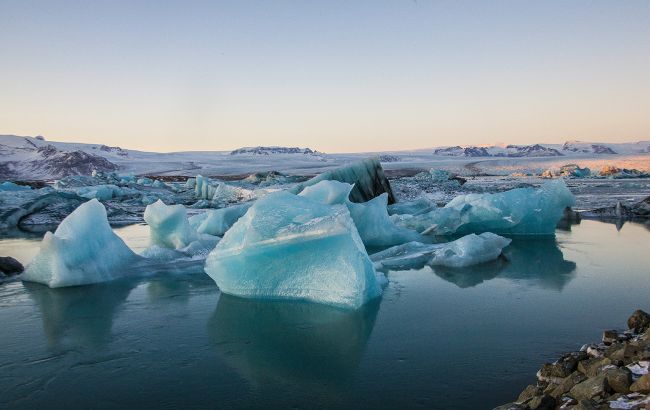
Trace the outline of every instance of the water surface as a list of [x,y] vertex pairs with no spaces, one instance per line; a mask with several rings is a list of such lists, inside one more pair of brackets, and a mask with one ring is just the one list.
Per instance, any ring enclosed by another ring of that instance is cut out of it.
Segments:
[[[308,408],[321,407],[366,408],[373,407],[488,408],[514,399],[524,386],[534,381],[535,372],[543,362],[555,359],[561,353],[599,339],[603,329],[621,327],[634,308],[650,309],[650,231],[641,224],[625,224],[619,232],[614,225],[585,220],[570,231],[558,231],[556,239],[514,241],[505,251],[507,259],[463,270],[425,268],[417,271],[389,272],[390,282],[382,298],[353,313],[316,304],[246,300],[221,294],[208,275],[194,274],[137,278],[98,285],[60,289],[16,281],[0,284],[0,384],[0,408],[98,408],[151,407],[162,408],[287,407]],[[0,239],[0,254],[10,254],[27,263],[39,249],[37,238]],[[132,247],[143,250],[147,245],[147,227],[136,225],[116,230]]]

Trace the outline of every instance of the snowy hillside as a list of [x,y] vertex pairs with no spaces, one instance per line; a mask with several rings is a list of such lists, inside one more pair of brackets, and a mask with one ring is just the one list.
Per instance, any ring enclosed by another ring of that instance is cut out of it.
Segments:
[[504,173],[529,172],[539,173],[549,168],[575,163],[594,168],[608,165],[648,170],[650,166],[650,141],[616,144],[569,141],[563,144],[548,144],[489,146],[460,146],[393,152],[373,152],[342,154],[326,154],[307,148],[266,146],[239,149],[232,151],[204,151],[159,153],[131,150],[99,144],[90,144],[47,141],[44,137],[26,137],[10,135],[0,135],[0,179],[17,180],[50,180],[69,175],[88,175],[93,171],[117,171],[122,174],[149,175],[170,175],[193,176],[200,174],[208,176],[229,175],[247,175],[253,172],[278,171],[291,174],[314,175],[371,156],[379,156],[386,170],[425,169],[435,167],[465,174],[483,173],[500,175]]

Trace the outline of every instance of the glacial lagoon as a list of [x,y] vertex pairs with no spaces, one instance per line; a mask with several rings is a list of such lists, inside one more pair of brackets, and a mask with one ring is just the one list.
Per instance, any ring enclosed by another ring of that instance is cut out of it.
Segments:
[[[650,230],[646,225],[627,223],[622,226],[593,221],[584,221],[545,239],[514,239],[499,260],[465,269],[433,268],[388,273],[389,283],[382,297],[353,312],[317,304],[243,299],[221,294],[212,280],[204,273],[193,271],[171,275],[153,275],[95,285],[57,289],[13,280],[0,283],[0,383],[0,408],[172,408],[223,408],[406,407],[474,409],[489,408],[512,400],[529,383],[542,363],[600,338],[602,330],[620,327],[633,309],[646,308],[650,289]],[[0,239],[0,254],[12,255],[25,264],[37,253],[40,237]],[[133,250],[139,251],[148,247],[148,226],[133,225],[115,229]]]

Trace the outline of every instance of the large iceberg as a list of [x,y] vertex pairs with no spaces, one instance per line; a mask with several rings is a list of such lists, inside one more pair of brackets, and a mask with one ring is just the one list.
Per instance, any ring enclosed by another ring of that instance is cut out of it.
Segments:
[[197,233],[190,225],[188,220],[186,208],[182,205],[166,205],[160,199],[158,201],[146,207],[144,214],[144,219],[150,227],[150,231],[151,243],[163,247],[177,249],[183,248],[187,246],[192,242],[198,239]]
[[429,212],[417,215],[401,215],[393,219],[404,226],[426,234],[444,235],[489,232],[516,235],[552,235],[566,208],[574,205],[575,199],[562,179],[545,182],[540,188],[519,188],[500,193],[488,194],[469,194],[456,197],[444,207],[434,209]]
[[387,193],[388,197],[388,203],[395,203],[395,198],[389,182],[384,173],[378,158],[370,158],[350,165],[325,172],[307,181],[298,184],[290,191],[294,193],[299,193],[309,186],[314,185],[324,180],[331,180],[354,184],[354,187],[350,193],[349,200],[356,202],[365,202],[383,193]]
[[510,244],[511,240],[492,233],[488,232],[479,235],[471,234],[451,242],[435,244],[425,244],[418,242],[412,242],[390,248],[371,256],[371,260],[375,263],[375,267],[380,270],[393,270],[418,269],[425,265],[434,266],[442,266],[458,268],[479,264],[493,260],[500,256],[503,249]]
[[59,287],[81,285],[111,280],[127,275],[129,271],[128,267],[141,259],[114,233],[108,223],[106,210],[101,203],[94,199],[81,205],[60,224],[54,233],[47,232],[41,244],[40,252],[28,266],[22,277],[23,280],[42,283],[52,287]]
[[364,203],[355,203],[348,200],[349,193],[353,190],[353,185],[337,181],[323,180],[314,185],[306,187],[299,195],[328,205],[345,204],[348,209],[363,242],[366,247],[385,247],[423,239],[417,232],[394,224],[388,214],[387,208],[388,194],[384,193]]
[[223,293],[239,296],[275,299],[298,299],[350,308],[357,308],[381,294],[375,271],[347,208],[341,205],[326,205],[283,191],[270,194],[254,203],[245,215],[237,221],[206,259],[205,272],[213,278]]

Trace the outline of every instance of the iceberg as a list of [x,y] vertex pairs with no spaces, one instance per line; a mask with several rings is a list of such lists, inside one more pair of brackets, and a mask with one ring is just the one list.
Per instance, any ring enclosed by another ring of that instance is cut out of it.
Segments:
[[206,260],[205,271],[217,284],[223,293],[252,298],[303,300],[354,309],[358,308],[368,301],[381,295],[381,289],[377,281],[375,271],[347,208],[341,205],[326,205],[280,190],[256,201],[244,216],[239,219],[225,235]]
[[189,225],[193,228],[200,234],[207,234],[217,236],[223,236],[227,230],[231,228],[234,223],[245,214],[250,207],[252,203],[245,203],[215,210],[210,210],[201,214],[195,215],[189,218]]
[[190,225],[188,220],[186,208],[182,205],[166,205],[160,199],[154,203],[146,207],[144,214],[144,219],[150,228],[151,243],[160,246],[168,248],[179,249],[186,247],[192,242],[198,239],[197,233]]
[[366,247],[384,247],[402,244],[408,242],[422,240],[421,235],[415,231],[395,224],[388,215],[387,206],[388,197],[385,192],[377,197],[365,203],[360,203],[346,202],[347,206],[361,238]]
[[353,185],[343,182],[331,180],[323,180],[313,185],[305,187],[299,195],[317,202],[330,205],[337,204],[342,204],[348,201],[348,198],[353,188]]
[[390,215],[401,215],[405,214],[416,215],[429,212],[438,207],[437,205],[426,198],[420,198],[415,200],[411,201],[395,203],[395,204],[388,205],[388,211]]
[[488,232],[479,235],[471,234],[451,242],[435,244],[426,244],[418,242],[411,242],[390,248],[372,255],[371,259],[375,264],[375,268],[379,270],[396,270],[417,269],[426,265],[433,266],[441,266],[457,268],[470,266],[494,260],[500,256],[503,249],[510,244],[511,240],[492,233]]
[[379,158],[371,158],[340,168],[325,172],[307,181],[298,184],[291,189],[291,192],[298,194],[307,187],[314,185],[324,180],[331,180],[354,184],[354,187],[350,193],[349,199],[354,202],[365,202],[383,193],[387,193],[388,197],[388,203],[392,204],[396,201],[389,182],[384,173],[380,163]]
[[0,184],[0,191],[18,191],[29,190],[33,189],[30,186],[26,185],[19,185],[14,183],[10,181],[5,181]]
[[96,198],[81,205],[62,221],[54,233],[48,232],[44,236],[39,253],[29,265],[22,276],[22,280],[41,283],[51,287],[75,286],[111,280],[128,275],[129,266],[141,259],[112,231],[107,219],[106,209]]
[[337,181],[323,180],[314,185],[306,187],[299,195],[324,204],[345,204],[348,209],[363,242],[366,247],[386,247],[413,241],[421,240],[421,236],[417,232],[394,224],[388,215],[387,206],[388,196],[386,192],[367,202],[361,203],[350,202],[348,198],[353,186],[349,184]]
[[409,215],[402,215],[395,219],[399,224],[425,234],[441,235],[492,232],[499,234],[522,235],[553,235],[557,224],[562,218],[565,208],[573,206],[575,199],[562,179],[545,182],[540,188],[519,188],[500,193],[490,194],[469,194],[456,197],[443,208],[436,208],[429,212],[413,216]]

